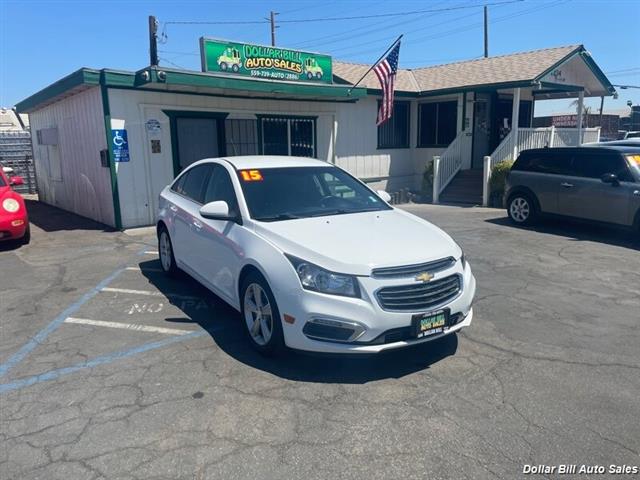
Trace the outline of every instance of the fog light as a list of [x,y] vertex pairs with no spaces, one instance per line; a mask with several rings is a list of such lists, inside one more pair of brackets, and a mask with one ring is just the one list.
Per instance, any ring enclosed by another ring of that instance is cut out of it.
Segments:
[[11,223],[11,224],[13,227],[17,227],[22,225],[24,224],[24,220],[13,220]]
[[303,332],[307,337],[318,340],[338,342],[350,342],[354,341],[362,335],[366,330],[364,326],[357,322],[353,321],[322,318],[313,318],[304,325]]

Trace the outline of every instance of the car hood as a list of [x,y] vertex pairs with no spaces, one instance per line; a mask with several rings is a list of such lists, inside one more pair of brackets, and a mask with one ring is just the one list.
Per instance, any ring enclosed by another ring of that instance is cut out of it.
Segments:
[[298,257],[335,272],[359,275],[370,275],[372,268],[407,265],[426,262],[451,256],[458,258],[461,254],[460,248],[445,232],[428,222],[401,210],[389,210],[298,219],[273,222],[255,222],[255,232],[275,245],[285,253]]

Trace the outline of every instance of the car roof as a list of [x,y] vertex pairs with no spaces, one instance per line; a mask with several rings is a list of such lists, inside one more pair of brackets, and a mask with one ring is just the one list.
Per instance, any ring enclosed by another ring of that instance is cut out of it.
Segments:
[[323,167],[332,165],[324,161],[303,157],[288,156],[252,155],[250,156],[239,156],[225,157],[204,159],[196,163],[203,163],[214,160],[224,160],[230,163],[234,168],[239,170],[248,169],[285,168],[286,167]]
[[592,144],[590,145],[585,145],[581,147],[559,147],[541,148],[524,150],[520,153],[529,155],[534,154],[547,153],[547,154],[563,152],[568,153],[574,153],[578,152],[583,153],[592,153],[604,150],[614,151],[625,154],[634,153],[640,153],[640,146],[628,146],[600,144]]

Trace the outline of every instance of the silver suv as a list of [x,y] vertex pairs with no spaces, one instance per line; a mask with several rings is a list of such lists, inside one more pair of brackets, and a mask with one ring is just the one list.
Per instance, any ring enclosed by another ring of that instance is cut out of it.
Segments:
[[512,167],[506,181],[505,196],[507,212],[511,220],[517,224],[529,224],[542,214],[553,214],[621,225],[640,229],[640,147],[601,146],[574,148],[550,148],[526,150],[521,153]]

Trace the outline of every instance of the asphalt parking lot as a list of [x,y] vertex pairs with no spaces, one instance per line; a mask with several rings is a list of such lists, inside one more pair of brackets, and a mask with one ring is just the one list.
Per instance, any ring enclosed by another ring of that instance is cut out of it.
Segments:
[[[479,283],[473,325],[463,333],[412,349],[371,358],[312,357],[292,353],[281,359],[264,359],[253,352],[243,337],[238,314],[188,278],[169,280],[160,273],[154,236],[108,231],[101,226],[30,200],[33,242],[26,247],[0,246],[0,479],[182,478],[186,479],[379,478],[453,479],[520,478],[525,464],[640,465],[640,242],[627,232],[554,220],[529,230],[510,226],[501,210],[422,205],[403,207],[443,227],[462,245]],[[527,478],[555,478],[552,474]]]

